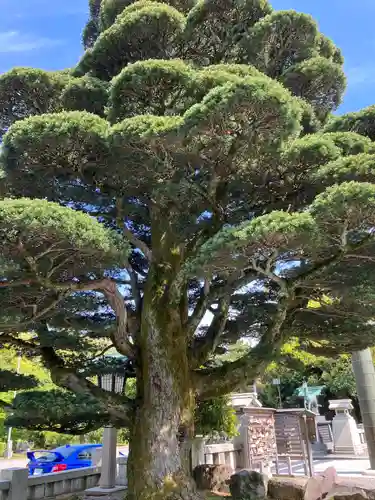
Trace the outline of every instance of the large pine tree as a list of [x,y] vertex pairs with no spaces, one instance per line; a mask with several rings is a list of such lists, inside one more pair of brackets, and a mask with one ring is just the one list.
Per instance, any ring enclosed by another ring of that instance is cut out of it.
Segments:
[[[54,73],[19,67],[0,77],[0,128],[2,132],[2,198],[0,202],[1,292],[0,342],[41,358],[70,409],[75,401],[86,401],[79,417],[55,411],[63,431],[90,420],[130,427],[129,500],[148,500],[156,498],[193,499],[197,495],[184,467],[180,443],[192,435],[195,403],[230,392],[259,376],[290,336],[298,336],[302,347],[326,354],[358,349],[374,343],[373,325],[367,323],[374,313],[371,301],[375,220],[374,149],[370,125],[354,126],[350,119],[339,123],[331,120],[331,112],[339,105],[345,86],[341,52],[321,33],[310,16],[292,11],[273,11],[266,0],[174,0],[169,5],[148,0],[90,0],[90,19],[84,31],[85,53],[76,68]],[[107,393],[92,383],[95,370],[103,368],[102,352],[113,347],[126,358],[117,362],[128,378],[136,379],[136,398]],[[249,351],[235,360],[212,364],[212,356],[224,345],[246,337],[251,340]],[[38,412],[37,393],[32,410]]]

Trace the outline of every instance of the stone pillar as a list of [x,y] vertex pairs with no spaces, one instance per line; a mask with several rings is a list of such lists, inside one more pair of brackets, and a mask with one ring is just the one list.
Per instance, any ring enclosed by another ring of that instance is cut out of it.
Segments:
[[85,491],[85,500],[95,499],[100,496],[104,500],[119,500],[123,498],[126,487],[121,485],[116,486],[117,460],[117,430],[112,427],[106,427],[105,426],[103,436],[101,475],[98,487],[89,489]]
[[192,454],[192,470],[194,470],[197,466],[206,464],[205,463],[205,456],[204,452],[205,440],[203,437],[195,437],[192,441],[192,446],[191,450]]
[[332,421],[332,429],[334,444],[334,453],[341,454],[360,455],[364,453],[364,447],[361,442],[359,433],[355,419],[349,414],[353,407],[350,399],[344,399],[340,400],[330,400],[329,410],[334,410],[336,414]]
[[28,479],[29,471],[25,468],[11,468],[9,469],[5,469],[1,471],[1,479],[6,481],[10,481],[10,489],[6,500],[27,500]]
[[248,430],[250,423],[250,419],[248,414],[237,412],[237,417],[239,422],[238,435],[234,439],[234,444],[238,449],[242,449],[241,458],[241,462],[240,467],[244,469],[251,469],[251,461],[248,434]]
[[100,448],[98,448],[93,450],[92,455],[91,463],[93,467],[101,467],[102,461],[102,449]]
[[11,459],[13,456],[13,442],[12,440],[8,440],[6,444],[7,444],[4,454],[4,458],[9,459]]
[[118,471],[118,472],[116,480],[116,485],[119,486],[127,486],[127,457],[120,457],[117,459]]
[[356,380],[356,384],[359,404],[363,422],[364,430],[370,463],[371,469],[375,470],[375,372],[374,365],[370,348],[364,350],[355,352],[352,353],[352,363],[354,375]]
[[99,486],[104,489],[110,489],[115,487],[116,479],[116,471],[117,467],[116,463],[117,445],[117,430],[113,427],[106,427],[105,426],[103,436],[102,461],[100,483],[99,481]]

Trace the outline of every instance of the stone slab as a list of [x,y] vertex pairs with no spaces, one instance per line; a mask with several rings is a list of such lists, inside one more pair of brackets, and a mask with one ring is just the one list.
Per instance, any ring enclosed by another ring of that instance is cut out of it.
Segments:
[[[341,477],[336,478],[333,485],[333,489],[338,493],[334,496],[342,500],[375,500],[375,477]],[[308,478],[304,477],[282,476],[274,476],[269,480],[268,487],[268,493],[269,497],[275,500],[305,500],[305,494]]]
[[85,494],[83,500],[124,500],[124,493],[127,488],[119,486],[114,488],[108,489],[101,488],[99,487],[91,488],[85,491]]

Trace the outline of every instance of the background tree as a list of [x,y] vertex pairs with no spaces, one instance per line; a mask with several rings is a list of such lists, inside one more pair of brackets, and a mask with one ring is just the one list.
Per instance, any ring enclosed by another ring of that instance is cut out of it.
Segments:
[[296,391],[306,381],[309,386],[324,386],[323,395],[319,398],[320,410],[321,414],[330,415],[329,408],[329,399],[349,398],[353,400],[357,419],[361,422],[361,417],[358,404],[355,380],[351,364],[351,354],[342,354],[333,359],[308,353],[301,349],[297,340],[292,340],[284,345],[277,360],[272,362],[258,382],[259,397],[265,407],[278,407],[279,403],[278,388],[272,384],[272,379],[279,378],[281,383],[280,388],[283,407],[296,407],[303,406],[303,400],[297,396]]
[[[195,5],[179,0],[168,5],[148,0],[90,2],[90,21],[84,37],[87,50],[74,70],[51,73],[29,69],[16,69],[0,77],[0,126],[4,132],[2,154],[4,199],[0,201],[0,241],[2,261],[0,342],[40,357],[56,385],[69,393],[68,398],[96,399],[95,416],[130,429],[129,499],[152,499],[157,490],[164,498],[195,499],[194,487],[184,471],[180,444],[193,433],[195,405],[214,397],[218,397],[252,381],[262,373],[291,335],[299,338],[302,348],[328,355],[359,349],[374,343],[373,326],[368,323],[375,313],[368,299],[372,289],[375,206],[373,175],[374,146],[371,139],[357,133],[325,131],[322,126],[340,101],[345,85],[340,51],[318,29],[312,17],[292,11],[275,12],[265,0],[198,1]],[[126,357],[121,366],[127,378],[136,380],[136,397],[107,393],[92,383],[93,371],[104,350],[112,348]],[[238,359],[213,366],[210,362],[217,349],[247,336],[250,348]],[[321,304],[317,311],[307,307],[312,298]],[[363,261],[367,264],[366,275],[360,278]]]
[[28,370],[23,371],[23,373],[17,373],[16,369],[17,363],[15,362],[16,354],[10,351],[2,350],[0,360],[0,407],[1,405],[0,413],[4,414],[5,410],[11,408],[15,390],[16,391],[20,391],[33,389],[38,385],[38,381],[34,373]]

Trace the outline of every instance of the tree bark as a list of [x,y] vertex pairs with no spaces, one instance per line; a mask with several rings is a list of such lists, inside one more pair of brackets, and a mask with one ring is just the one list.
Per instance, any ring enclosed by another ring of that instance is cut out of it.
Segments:
[[155,284],[146,289],[143,301],[142,320],[139,344],[138,402],[133,422],[128,463],[128,500],[153,500],[157,499],[180,500],[191,500],[199,498],[192,480],[187,472],[184,457],[184,447],[181,442],[180,428],[190,429],[193,419],[194,399],[190,378],[190,371],[188,363],[187,336],[182,327],[179,306],[171,304],[171,298],[165,290],[161,293],[160,280],[155,280]]

